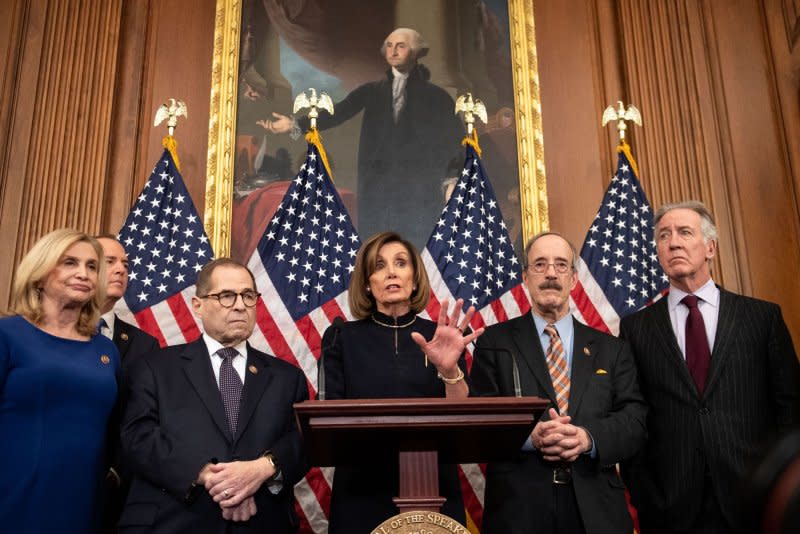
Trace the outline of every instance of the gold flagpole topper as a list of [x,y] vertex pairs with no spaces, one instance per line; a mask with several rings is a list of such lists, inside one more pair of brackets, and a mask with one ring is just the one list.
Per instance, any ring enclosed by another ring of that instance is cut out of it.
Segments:
[[157,126],[167,118],[168,134],[171,138],[177,125],[178,117],[182,116],[188,118],[188,111],[185,102],[171,98],[170,98],[167,103],[162,104],[156,112],[154,126]]
[[616,120],[621,142],[625,142],[625,132],[627,128],[626,121],[631,121],[641,127],[642,123],[641,112],[634,106],[629,104],[626,110],[622,101],[618,101],[616,110],[612,104],[604,110],[602,117],[602,126],[605,126],[608,122]]
[[302,109],[306,108],[310,108],[308,115],[310,122],[310,129],[316,129],[316,120],[319,115],[318,108],[328,111],[332,116],[334,113],[334,108],[332,100],[329,95],[324,92],[320,92],[319,96],[314,88],[309,88],[310,96],[309,98],[304,91],[298,94],[294,101],[293,112],[295,114]]
[[476,98],[474,100],[472,94],[469,92],[458,97],[455,104],[455,115],[463,111],[463,119],[467,126],[467,135],[471,137],[473,130],[476,115],[485,125],[488,120],[486,108],[482,101]]

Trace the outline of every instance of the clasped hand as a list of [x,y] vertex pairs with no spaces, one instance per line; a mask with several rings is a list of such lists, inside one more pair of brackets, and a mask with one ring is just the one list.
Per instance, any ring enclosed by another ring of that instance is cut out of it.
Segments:
[[198,480],[205,487],[209,494],[221,507],[223,518],[235,521],[246,521],[258,512],[253,496],[265,481],[274,475],[274,467],[265,459],[260,458],[252,461],[238,461],[226,463],[208,464],[201,470]]
[[584,428],[576,426],[570,423],[571,417],[567,415],[559,415],[554,408],[550,408],[549,413],[550,420],[544,421],[539,421],[535,426],[531,435],[533,445],[538,449],[546,461],[560,461],[573,462],[583,453],[591,450],[592,441],[588,433]]

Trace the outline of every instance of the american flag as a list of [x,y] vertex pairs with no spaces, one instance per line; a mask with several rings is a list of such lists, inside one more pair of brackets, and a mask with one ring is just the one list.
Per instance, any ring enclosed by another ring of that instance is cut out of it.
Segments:
[[[422,254],[424,264],[432,285],[431,299],[426,310],[429,317],[437,317],[441,303],[445,298],[452,304],[455,299],[463,298],[465,308],[474,305],[477,311],[470,324],[475,329],[501,322],[528,312],[530,308],[530,301],[522,283],[521,266],[510,239],[492,187],[480,161],[477,139],[467,138],[466,143],[466,158],[462,172]],[[468,518],[468,528],[474,532],[482,523],[485,466],[476,464],[462,464],[459,474]]]
[[[652,210],[638,178],[638,168],[627,144],[623,140],[618,147],[618,165],[582,247],[577,264],[579,282],[571,293],[573,315],[593,328],[618,335],[620,319],[650,304],[662,296],[669,283],[658,262],[653,235],[653,223]],[[635,532],[639,532],[636,510],[630,504],[629,494],[626,489],[626,498],[635,527]]]
[[[257,326],[250,341],[253,345],[295,365],[304,371],[313,397],[317,382],[317,363],[320,353],[322,334],[337,316],[352,319],[347,302],[347,288],[357,252],[361,242],[328,172],[325,153],[316,130],[312,130],[306,137],[309,143],[305,161],[267,227],[259,244],[248,263],[262,295],[257,311]],[[326,533],[332,480],[332,469],[313,468],[294,489],[303,532]]]
[[603,198],[602,203],[588,232],[577,263],[579,282],[571,295],[574,305],[574,315],[591,327],[617,335],[621,318],[634,312],[658,299],[668,287],[668,282],[658,262],[653,235],[653,216],[650,205],[638,178],[638,170],[628,145],[624,142],[617,148],[618,156],[617,169]]
[[135,203],[118,236],[129,258],[129,282],[124,298],[116,305],[117,312],[129,319],[132,313],[138,326],[158,339],[162,346],[185,343],[196,339],[201,334],[200,325],[190,309],[196,275],[205,263],[213,259],[213,252],[203,226],[170,151],[165,149]]

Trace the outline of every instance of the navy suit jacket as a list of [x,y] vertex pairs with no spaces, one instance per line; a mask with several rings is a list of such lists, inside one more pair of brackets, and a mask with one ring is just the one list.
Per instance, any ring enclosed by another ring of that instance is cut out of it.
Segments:
[[[296,531],[297,521],[294,511],[293,486],[307,471],[292,404],[308,399],[308,391],[305,378],[299,369],[283,361],[248,347],[246,378],[243,387],[237,433],[232,436],[228,427],[221,398],[205,343],[200,337],[196,342],[148,354],[131,364],[126,382],[129,394],[124,413],[122,428],[122,444],[126,462],[131,466],[134,477],[120,524],[122,532],[194,532],[198,533],[259,532],[287,533]],[[264,484],[254,495],[258,512],[246,523],[234,523],[223,520],[220,509],[203,487],[192,485],[204,465],[213,461],[255,460],[268,451],[272,453],[283,477],[283,488],[276,496]]]
[[[130,475],[127,468],[123,463],[119,437],[119,429],[122,407],[124,403],[124,387],[119,386],[118,402],[110,419],[108,441],[109,452],[113,467],[120,479],[119,486],[108,484],[104,502],[102,532],[107,533],[116,532],[116,528],[130,485]],[[113,341],[121,356],[122,369],[128,366],[134,361],[145,354],[159,349],[158,341],[152,336],[135,326],[123,321],[115,314]]]
[[[644,441],[646,408],[639,390],[633,358],[626,343],[573,320],[574,328],[572,369],[568,411],[573,424],[586,428],[595,441],[596,459],[584,454],[572,464],[573,487],[587,534],[631,534],[633,527],[624,496],[624,487],[616,472],[615,463],[634,455]],[[528,314],[488,328],[477,342],[471,375],[472,393],[482,396],[514,396],[511,356],[518,364],[522,395],[547,398],[556,406],[555,393],[532,315]],[[506,462],[489,464],[487,471],[483,533],[524,534],[532,531],[544,509],[537,504],[553,497],[553,463],[544,461],[539,452],[519,452]]]
[[[650,408],[647,422],[648,438],[642,452],[632,461],[623,465],[623,474],[643,523],[681,529],[690,528],[701,509],[703,491],[713,489],[722,512],[730,525],[740,524],[735,495],[750,464],[761,454],[769,440],[799,422],[800,369],[790,335],[777,305],[721,290],[718,323],[706,387],[702,398],[698,393],[672,329],[666,297],[648,308],[621,320],[621,336],[631,344],[637,365],[642,392]],[[710,477],[712,488],[705,488],[706,472]]]
[[123,364],[134,358],[159,349],[159,344],[155,337],[128,323],[115,316],[113,340],[119,351],[122,359]]

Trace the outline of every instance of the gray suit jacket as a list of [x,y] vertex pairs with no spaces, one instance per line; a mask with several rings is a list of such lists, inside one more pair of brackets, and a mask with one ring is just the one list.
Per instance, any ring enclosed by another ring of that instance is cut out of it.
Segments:
[[[640,394],[632,355],[627,343],[574,321],[573,356],[569,402],[569,411],[573,423],[587,429],[595,441],[597,457],[581,456],[572,465],[573,487],[587,534],[630,534],[633,528],[624,497],[624,487],[616,472],[615,463],[634,455],[644,440],[646,407]],[[512,354],[519,367],[522,395],[549,398],[555,407],[555,393],[533,319],[530,314],[489,327],[477,342],[471,374],[471,387],[474,394],[485,396],[514,396],[511,361]],[[553,497],[553,463],[544,461],[539,452],[520,452],[506,461],[488,465],[483,529],[484,533],[523,534],[531,532],[544,508],[537,503]]]
[[643,522],[683,529],[692,525],[700,509],[707,472],[723,514],[730,524],[740,524],[735,495],[749,464],[759,456],[770,439],[799,421],[800,368],[788,330],[777,305],[721,290],[718,324],[704,396],[699,396],[671,326],[666,298],[621,321],[621,336],[631,344],[636,360],[642,392],[650,409],[647,420],[648,438],[642,451],[632,462],[623,465],[623,474]]

